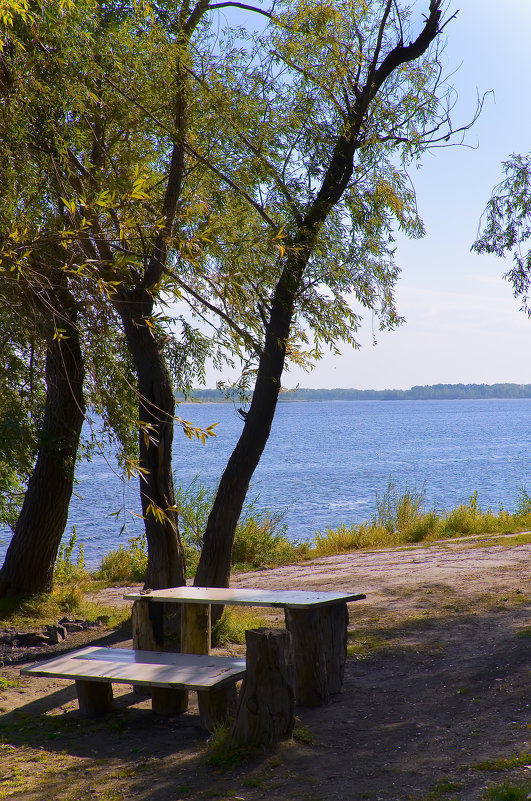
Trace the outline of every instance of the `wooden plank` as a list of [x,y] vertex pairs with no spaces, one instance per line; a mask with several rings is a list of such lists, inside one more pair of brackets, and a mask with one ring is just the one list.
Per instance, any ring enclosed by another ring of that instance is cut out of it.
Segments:
[[26,675],[48,676],[95,681],[110,681],[116,683],[145,684],[176,689],[203,690],[210,688],[219,688],[243,678],[245,671],[245,660],[230,657],[138,651],[115,648],[102,648],[90,647],[79,651],[62,655],[53,659],[24,668],[21,672]]
[[345,603],[365,599],[365,595],[361,593],[341,593],[333,592],[269,590],[259,589],[225,588],[183,587],[177,587],[160,590],[154,590],[148,593],[129,593],[122,596],[127,600],[148,600],[173,603],[192,603],[222,605],[243,605],[292,608],[312,608],[316,606],[324,606],[341,602]]

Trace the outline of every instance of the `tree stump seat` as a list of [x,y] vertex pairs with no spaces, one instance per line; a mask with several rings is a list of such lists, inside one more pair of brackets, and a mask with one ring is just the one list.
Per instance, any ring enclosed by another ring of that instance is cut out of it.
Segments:
[[139,685],[151,688],[153,711],[159,714],[178,714],[187,710],[187,691],[197,691],[202,725],[209,730],[233,716],[236,704],[236,682],[243,678],[245,673],[245,660],[238,658],[102,647],[87,647],[22,669],[22,674],[71,679],[75,681],[80,711],[84,714],[97,715],[112,711],[113,707],[112,683]]

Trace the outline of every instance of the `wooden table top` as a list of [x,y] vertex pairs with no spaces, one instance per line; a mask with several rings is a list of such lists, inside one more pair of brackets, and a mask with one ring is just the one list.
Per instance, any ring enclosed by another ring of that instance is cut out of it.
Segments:
[[317,606],[325,606],[337,603],[348,603],[366,598],[364,593],[325,592],[313,591],[281,590],[195,587],[183,586],[159,590],[143,591],[136,593],[128,593],[123,596],[125,600],[138,601],[143,600],[165,602],[223,605],[241,605],[308,609]]

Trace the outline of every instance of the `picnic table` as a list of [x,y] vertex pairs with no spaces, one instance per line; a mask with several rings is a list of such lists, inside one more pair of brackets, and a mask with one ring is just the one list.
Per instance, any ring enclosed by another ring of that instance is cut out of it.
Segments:
[[181,649],[182,653],[209,654],[211,646],[211,605],[236,605],[284,608],[286,629],[290,632],[293,644],[295,667],[295,682],[297,703],[304,706],[318,706],[329,702],[330,695],[342,691],[346,655],[348,618],[347,603],[365,599],[364,593],[323,592],[315,591],[196,587],[183,586],[159,590],[152,590],[125,594],[123,598],[133,601],[133,624],[135,649],[163,649],[162,604],[182,604],[181,621]]

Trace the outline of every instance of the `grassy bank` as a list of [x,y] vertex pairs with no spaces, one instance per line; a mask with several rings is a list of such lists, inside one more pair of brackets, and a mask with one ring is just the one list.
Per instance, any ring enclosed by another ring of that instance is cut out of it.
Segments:
[[[501,507],[496,511],[480,508],[476,491],[471,495],[469,501],[448,512],[440,513],[425,509],[423,492],[415,489],[400,490],[390,481],[385,493],[377,499],[377,512],[371,520],[359,524],[330,527],[315,533],[311,542],[293,542],[288,538],[282,514],[259,511],[257,499],[245,508],[237,529],[232,556],[233,570],[248,570],[272,567],[325,556],[365,549],[386,548],[467,537],[487,536],[492,537],[531,531],[531,498],[523,488],[520,492],[515,511],[509,512]],[[212,500],[212,493],[196,481],[187,490],[179,489],[177,501],[180,512],[180,530],[185,546],[189,577],[194,575],[201,548],[202,538]],[[93,577],[108,583],[144,581],[147,559],[144,538],[134,538],[129,544],[107,554]],[[83,564],[73,562],[72,548],[68,545],[58,563],[59,574],[66,577],[83,571]],[[531,535],[524,533],[518,541],[528,542]]]
[[[442,514],[424,508],[423,493],[416,490],[400,491],[390,482],[384,495],[377,499],[377,512],[371,520],[357,525],[342,525],[316,532],[311,542],[295,543],[288,539],[282,515],[258,511],[257,501],[247,505],[237,530],[233,552],[233,571],[266,568],[359,550],[395,547],[472,537],[486,537],[491,545],[509,542],[513,544],[531,542],[531,499],[525,490],[521,490],[515,511],[483,509],[478,504],[477,493],[472,494],[468,503]],[[0,601],[0,625],[25,626],[36,620],[52,622],[65,614],[83,617],[88,620],[107,615],[111,626],[121,623],[120,613],[116,609],[102,610],[101,606],[85,602],[85,594],[103,587],[144,581],[147,562],[146,545],[143,537],[133,538],[128,544],[108,553],[97,570],[91,574],[85,567],[82,544],[77,546],[77,535],[74,530],[69,542],[61,548],[55,571],[55,588],[52,594],[20,602]],[[179,490],[180,529],[185,545],[189,576],[193,576],[199,556],[202,537],[213,495],[199,483],[195,482],[187,491]],[[231,627],[241,628],[239,620],[230,622]],[[508,540],[506,534],[518,535]],[[220,631],[220,640],[226,636]]]

